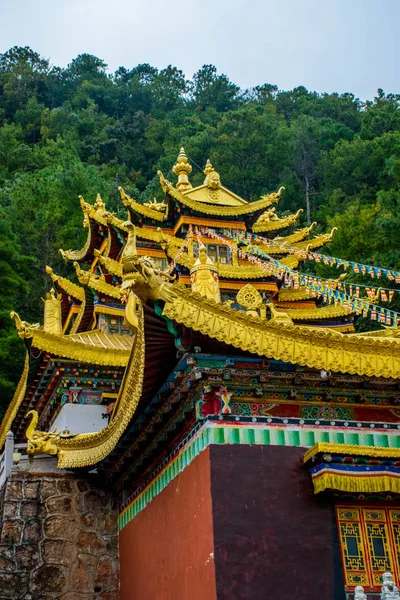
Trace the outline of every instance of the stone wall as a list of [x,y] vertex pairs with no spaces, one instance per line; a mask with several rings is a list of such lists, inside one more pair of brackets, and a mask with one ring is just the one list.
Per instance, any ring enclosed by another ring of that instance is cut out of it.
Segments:
[[0,555],[0,600],[6,599],[43,600],[51,599],[64,600],[119,600],[119,579],[117,513],[116,499],[109,493],[98,489],[87,480],[74,478],[71,474],[59,473],[35,474],[31,473],[12,473],[1,492],[0,514],[1,522]]

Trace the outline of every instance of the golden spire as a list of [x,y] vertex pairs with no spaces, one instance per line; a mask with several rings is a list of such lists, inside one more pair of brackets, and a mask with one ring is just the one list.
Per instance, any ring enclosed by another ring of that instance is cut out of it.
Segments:
[[175,164],[172,169],[173,173],[178,176],[178,181],[175,187],[181,192],[193,188],[189,181],[188,176],[192,171],[192,167],[189,162],[187,156],[183,147],[181,147],[177,160]]

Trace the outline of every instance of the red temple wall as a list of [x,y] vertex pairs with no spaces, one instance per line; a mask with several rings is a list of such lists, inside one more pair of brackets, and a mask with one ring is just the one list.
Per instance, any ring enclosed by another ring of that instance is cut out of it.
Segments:
[[129,523],[124,527],[120,533],[121,600],[216,600],[210,474],[210,456],[208,448],[201,453],[157,496]]
[[333,505],[331,501],[316,498],[313,493],[311,478],[302,463],[304,448],[269,446],[224,445],[210,447],[211,483],[213,511],[217,600],[257,600],[263,598],[278,600],[293,598],[297,600],[344,600],[344,586]]
[[213,445],[203,451],[120,532],[121,600],[248,600],[294,598],[298,600],[345,600],[344,585],[333,501],[314,496],[310,475],[303,465],[304,448],[252,445]]

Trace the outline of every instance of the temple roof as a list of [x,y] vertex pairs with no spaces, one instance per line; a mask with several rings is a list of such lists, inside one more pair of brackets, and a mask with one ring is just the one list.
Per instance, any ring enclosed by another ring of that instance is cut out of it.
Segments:
[[133,343],[132,336],[114,333],[110,334],[99,330],[95,330],[67,335],[59,335],[46,331],[41,327],[21,321],[16,321],[18,333],[22,339],[28,340],[33,347],[51,354],[83,362],[112,366],[126,366]]
[[[225,205],[214,202],[213,204],[204,202],[204,200],[200,201],[190,197],[190,194],[182,192],[174,187],[172,183],[165,179],[160,170],[158,173],[161,185],[164,191],[180,203],[198,212],[209,215],[216,216],[230,216],[251,215],[265,208],[278,201],[284,188],[280,188],[278,192],[269,194],[254,202],[248,203],[243,201],[240,205]],[[227,190],[231,195],[233,194]]]
[[[75,438],[56,440],[60,467],[79,467],[95,464],[109,455],[129,425],[138,406],[145,410],[159,387],[164,383],[176,358],[176,351],[185,352],[199,346],[217,354],[221,347],[246,357],[250,354],[303,368],[381,378],[397,378],[400,374],[400,337],[396,328],[372,334],[340,333],[353,331],[355,304],[350,302],[317,306],[328,299],[322,294],[305,288],[278,288],[286,284],[298,285],[299,280],[291,276],[308,251],[331,241],[334,231],[308,239],[314,225],[304,227],[283,237],[276,237],[276,233],[297,223],[302,210],[280,218],[275,209],[283,188],[250,203],[222,186],[219,175],[208,160],[203,184],[193,188],[189,179],[192,168],[183,148],[172,170],[179,179],[175,186],[159,174],[166,200],[140,204],[120,189],[122,201],[136,225],[108,212],[100,195],[92,206],[80,198],[88,235],[82,250],[62,252],[64,258],[73,260],[80,286],[46,268],[57,290],[46,295],[44,326],[31,325],[14,314],[18,333],[29,349],[38,349],[42,361],[67,360],[126,369],[110,425],[97,433],[79,435]],[[22,402],[25,393],[26,367],[3,428],[10,426],[18,410],[18,427],[22,427],[23,411],[30,402],[42,407],[41,388]],[[208,269],[195,269],[198,247],[211,255],[203,264],[216,266]],[[207,286],[219,292],[214,296],[207,295]],[[282,256],[277,261],[268,254]],[[36,354],[31,352],[31,365]],[[251,229],[253,217],[258,219]],[[269,236],[253,235],[252,231]]]

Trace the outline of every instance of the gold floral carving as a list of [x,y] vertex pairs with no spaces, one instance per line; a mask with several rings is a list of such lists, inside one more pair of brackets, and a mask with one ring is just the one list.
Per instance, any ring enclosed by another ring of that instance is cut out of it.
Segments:
[[292,319],[297,320],[308,320],[329,319],[331,318],[345,316],[353,314],[355,310],[351,308],[344,309],[342,305],[331,305],[329,306],[324,306],[320,308],[308,309],[307,308],[301,309],[285,309],[287,313]]
[[262,304],[262,297],[260,293],[256,288],[249,284],[247,284],[240,289],[236,297],[237,303],[245,308],[250,311],[254,311],[258,309]]
[[249,352],[275,359],[316,368],[354,374],[397,378],[400,374],[400,339],[392,338],[372,338],[342,334],[328,329],[274,322],[274,318],[268,322],[225,306],[208,301],[179,284],[174,286],[176,296],[172,301],[165,304],[164,313],[167,317],[213,338]]
[[186,206],[198,212],[218,216],[236,216],[254,213],[267,207],[276,202],[278,202],[284,188],[282,187],[279,191],[263,196],[260,200],[243,205],[237,206],[216,206],[196,201],[183,194],[177,189],[167,180],[164,177],[161,171],[158,171],[161,185],[164,191],[167,192],[175,199]]

